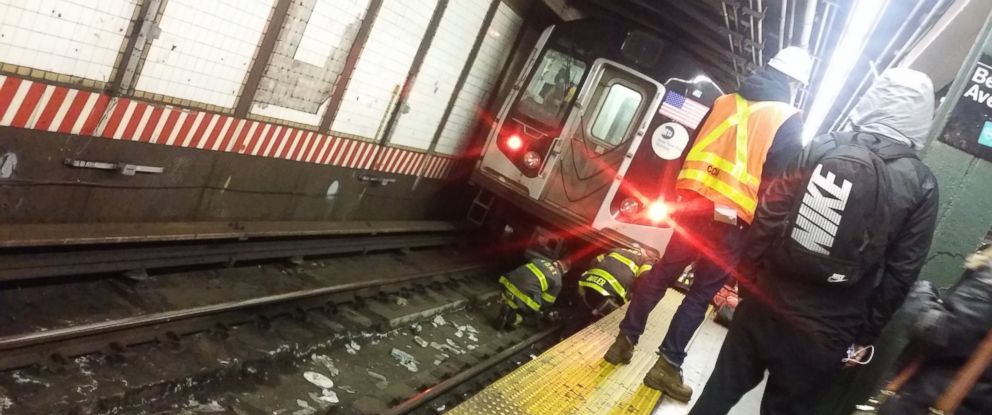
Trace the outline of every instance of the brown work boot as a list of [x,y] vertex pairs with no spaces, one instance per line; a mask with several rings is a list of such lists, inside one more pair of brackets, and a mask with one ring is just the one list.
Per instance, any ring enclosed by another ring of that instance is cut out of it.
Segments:
[[630,363],[634,349],[634,344],[629,338],[622,333],[619,333],[614,343],[610,347],[604,356],[604,359],[608,362],[615,365]]
[[649,387],[660,391],[672,398],[678,401],[685,402],[689,401],[693,392],[692,388],[684,384],[681,372],[681,369],[669,363],[665,357],[661,356],[644,378],[644,384]]

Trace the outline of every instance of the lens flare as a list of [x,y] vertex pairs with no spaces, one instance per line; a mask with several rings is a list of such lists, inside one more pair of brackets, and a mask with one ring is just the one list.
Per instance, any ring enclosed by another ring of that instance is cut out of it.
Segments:
[[665,220],[669,217],[669,208],[664,202],[660,201],[655,201],[648,206],[647,213],[649,220],[656,223]]
[[523,146],[523,141],[519,135],[514,134],[507,138],[506,143],[506,147],[512,151],[516,151],[520,150]]

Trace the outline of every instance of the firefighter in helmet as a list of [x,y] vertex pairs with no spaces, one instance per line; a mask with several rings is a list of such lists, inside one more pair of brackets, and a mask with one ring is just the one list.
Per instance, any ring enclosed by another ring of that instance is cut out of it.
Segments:
[[551,305],[555,302],[561,290],[563,274],[567,272],[569,266],[565,260],[554,261],[542,258],[538,258],[500,277],[499,282],[505,288],[502,294],[503,306],[495,324],[497,329],[509,329],[516,328],[526,320],[547,314]]

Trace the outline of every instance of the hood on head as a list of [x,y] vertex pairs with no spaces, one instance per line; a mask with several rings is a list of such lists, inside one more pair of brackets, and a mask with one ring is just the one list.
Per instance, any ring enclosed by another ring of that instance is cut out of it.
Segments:
[[791,92],[789,84],[790,78],[786,75],[774,69],[766,68],[744,79],[738,92],[742,97],[750,101],[775,101],[791,103]]
[[874,82],[867,92],[860,99],[851,113],[851,121],[855,130],[876,134],[892,139],[918,150],[923,149],[934,117],[934,94],[932,82],[928,76],[921,72],[905,68],[893,68],[885,71]]

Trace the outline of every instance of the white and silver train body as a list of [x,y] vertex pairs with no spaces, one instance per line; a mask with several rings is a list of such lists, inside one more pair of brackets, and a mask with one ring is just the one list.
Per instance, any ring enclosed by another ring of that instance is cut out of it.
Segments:
[[472,180],[570,237],[578,237],[605,247],[640,245],[661,254],[673,231],[665,222],[669,204],[674,201],[674,182],[690,138],[720,91],[684,52],[645,32],[595,20],[579,20],[550,27],[542,34],[508,97],[496,115]]

